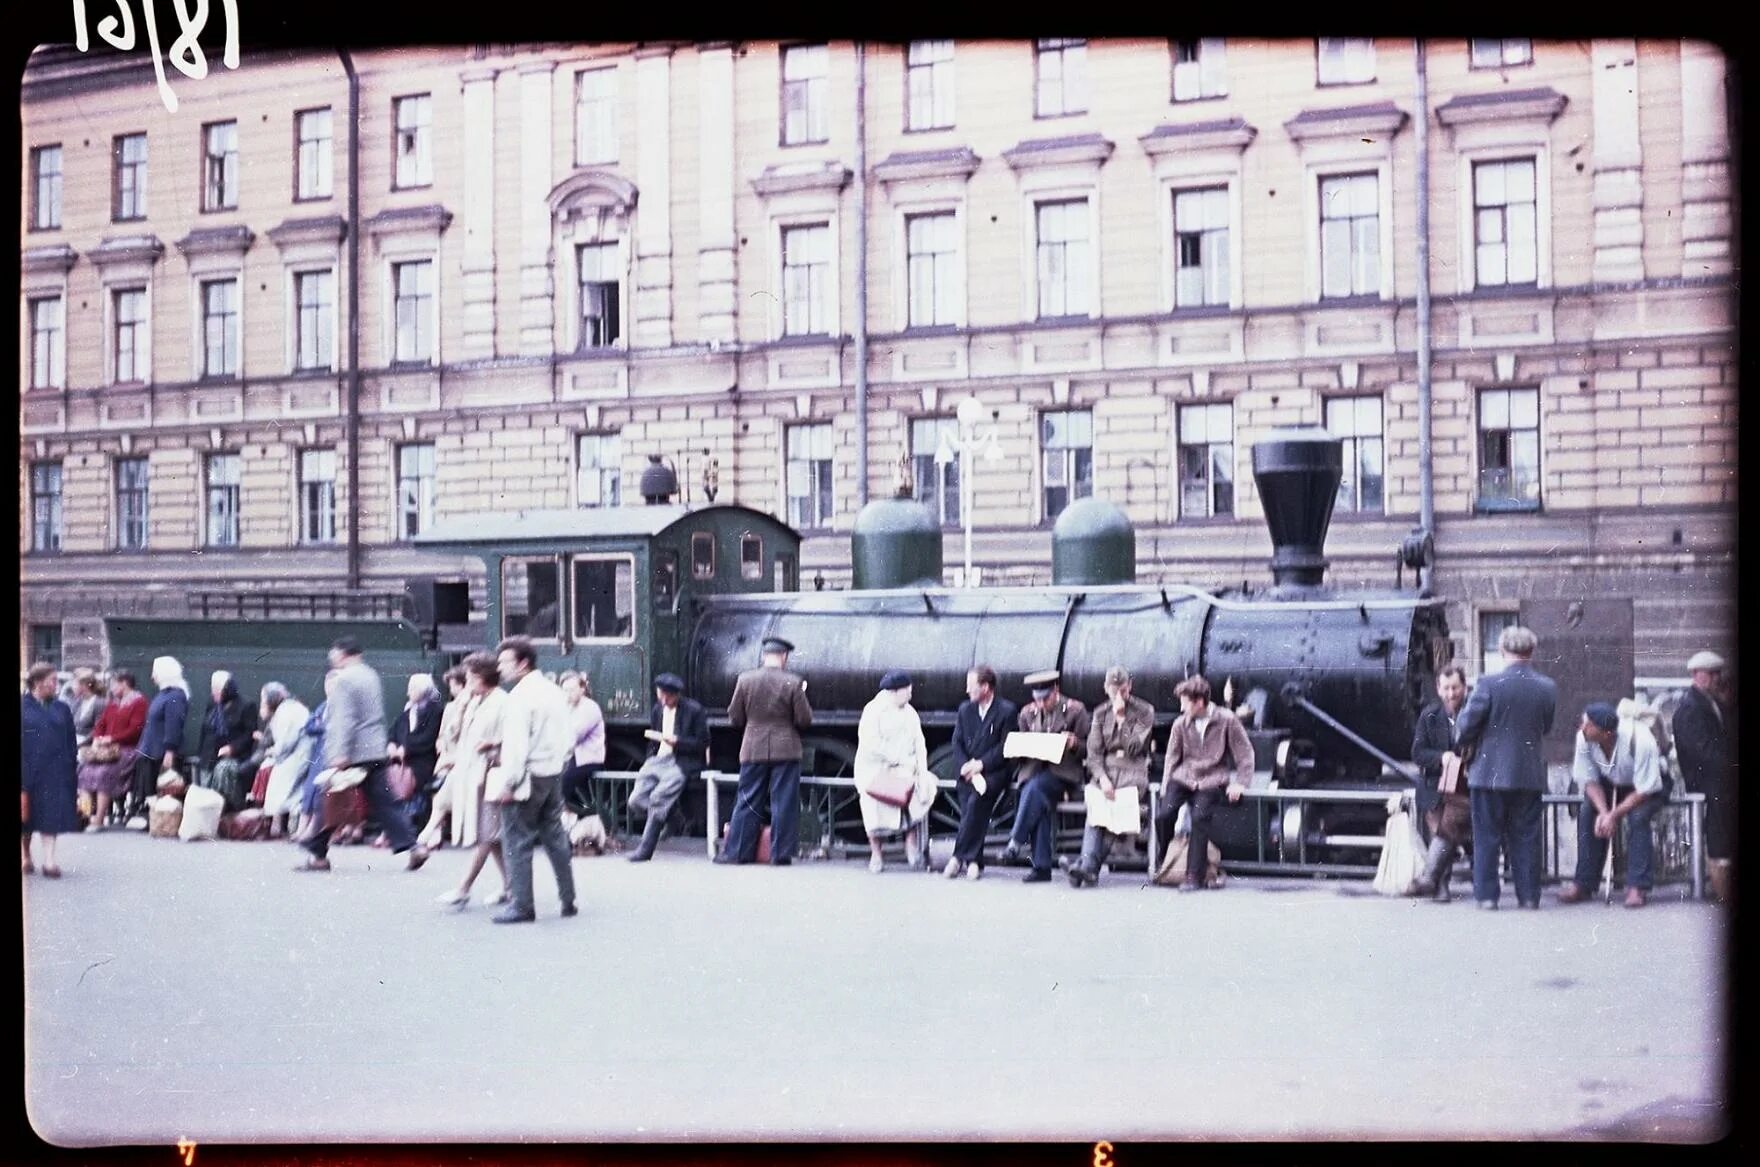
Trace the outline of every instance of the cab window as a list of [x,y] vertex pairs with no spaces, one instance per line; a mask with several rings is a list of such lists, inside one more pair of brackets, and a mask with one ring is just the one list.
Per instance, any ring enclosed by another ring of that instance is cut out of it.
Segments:
[[712,532],[695,532],[691,539],[691,556],[692,576],[693,580],[706,580],[713,579],[716,573],[715,552],[715,538]]
[[656,553],[653,570],[653,592],[656,611],[662,613],[671,613],[677,594],[678,580],[678,555],[675,551],[663,550]]
[[511,557],[503,560],[501,572],[502,637],[522,635],[535,640],[558,640],[560,633],[561,567],[555,556],[538,557]]
[[746,532],[741,539],[741,579],[749,581],[761,581],[764,576],[764,553],[762,536]]
[[635,635],[634,566],[632,555],[618,556],[576,556],[573,561],[573,636],[576,641],[632,641]]

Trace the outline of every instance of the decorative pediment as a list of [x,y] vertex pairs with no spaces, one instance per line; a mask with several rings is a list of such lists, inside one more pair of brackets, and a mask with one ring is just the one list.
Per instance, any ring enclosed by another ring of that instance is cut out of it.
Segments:
[[752,181],[753,188],[760,195],[766,197],[812,191],[834,193],[842,190],[852,178],[851,170],[834,161],[771,165]]
[[1286,131],[1292,139],[1299,143],[1317,139],[1342,138],[1369,138],[1387,140],[1395,136],[1408,121],[1408,115],[1390,101],[1372,104],[1328,109],[1305,110],[1284,124]]
[[106,238],[88,254],[92,262],[101,269],[120,264],[152,264],[157,262],[164,252],[164,245],[155,235],[148,234]]
[[598,217],[627,217],[636,207],[639,192],[632,182],[610,170],[598,169],[578,170],[557,184],[548,195],[547,202],[553,219],[561,223],[581,218]]
[[340,215],[286,220],[266,233],[277,247],[284,249],[295,246],[312,245],[338,245],[347,235],[347,223]]
[[256,236],[244,225],[193,230],[176,244],[185,256],[228,254],[241,255],[251,247]]
[[980,158],[969,148],[964,146],[940,150],[907,152],[895,152],[877,164],[873,170],[874,178],[883,183],[943,178],[969,179],[980,163]]
[[1549,87],[1458,96],[1436,108],[1436,117],[1442,125],[1452,127],[1476,123],[1526,121],[1550,123],[1556,119],[1566,106],[1568,100],[1565,95]]
[[1138,139],[1145,152],[1152,157],[1175,152],[1193,152],[1219,150],[1243,151],[1256,137],[1257,130],[1239,116],[1185,124],[1163,124]]
[[27,275],[65,275],[77,261],[78,253],[70,246],[65,243],[24,249],[21,254],[21,271]]
[[1097,133],[1047,139],[1024,140],[1003,153],[1004,158],[1016,172],[1026,169],[1087,163],[1097,167],[1109,158],[1114,149],[1114,143]]

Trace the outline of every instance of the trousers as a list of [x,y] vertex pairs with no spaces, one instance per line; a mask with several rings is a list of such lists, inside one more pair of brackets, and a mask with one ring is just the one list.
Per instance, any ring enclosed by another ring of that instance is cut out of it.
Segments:
[[793,861],[798,845],[799,790],[801,761],[795,760],[741,763],[736,800],[725,844],[725,856],[736,863],[749,863],[755,858],[761,825],[761,808],[768,809],[772,831],[771,862],[775,866]]
[[[393,853],[400,853],[410,850],[416,843],[416,835],[407,818],[401,811],[402,804],[393,799],[386,777],[386,762],[380,761],[365,764],[367,775],[362,785],[370,808],[369,812],[380,825],[389,839]],[[302,845],[315,859],[326,859],[333,829],[320,826]]]
[[[1627,814],[1627,857],[1626,886],[1647,891],[1653,888],[1653,864],[1654,838],[1651,824],[1653,816],[1666,803],[1666,795],[1660,792],[1645,798]],[[1599,883],[1610,841],[1594,835],[1595,809],[1586,794],[1578,813],[1577,833],[1578,849],[1574,883],[1585,892],[1592,891]],[[1609,806],[1616,805],[1630,788],[1622,790],[1596,779]]]
[[542,845],[553,869],[561,903],[565,907],[575,903],[575,887],[572,871],[570,846],[561,822],[562,801],[560,774],[531,776],[531,795],[526,800],[503,804],[501,815],[504,847],[513,910],[524,912],[534,911],[533,880],[533,850],[538,843]]
[[[1163,846],[1171,845],[1180,808],[1189,802],[1191,806],[1190,817],[1190,833],[1187,854],[1187,878],[1202,884],[1207,876],[1209,833],[1215,809],[1225,795],[1224,788],[1194,789],[1178,782],[1169,782],[1164,789],[1156,819],[1157,839]],[[1156,865],[1151,871],[1158,870],[1160,857],[1155,856]]]
[[960,821],[957,831],[953,856],[963,864],[980,862],[989,825],[996,806],[1006,786],[999,776],[985,775],[987,789],[981,796],[969,781],[956,782],[956,791],[960,809]]
[[1030,839],[1032,867],[1044,871],[1050,870],[1054,865],[1055,809],[1066,789],[1065,784],[1046,770],[1041,770],[1028,779],[1020,789],[1017,813],[1010,841],[1018,847],[1025,847]]
[[1540,896],[1540,873],[1542,865],[1542,792],[1535,790],[1505,790],[1472,788],[1469,793],[1472,820],[1473,880],[1475,899],[1496,904],[1500,893],[1499,855],[1507,851],[1518,904],[1537,907]]
[[675,758],[654,756],[646,760],[638,772],[634,788],[628,800],[628,807],[632,813],[663,821],[670,813],[686,784],[686,776]]

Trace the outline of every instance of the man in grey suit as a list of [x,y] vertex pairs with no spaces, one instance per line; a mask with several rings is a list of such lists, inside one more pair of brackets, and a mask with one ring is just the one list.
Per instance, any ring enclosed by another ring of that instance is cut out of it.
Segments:
[[1557,684],[1530,664],[1537,642],[1533,632],[1519,625],[1505,628],[1498,643],[1506,665],[1502,672],[1480,679],[1457,723],[1457,752],[1472,754],[1467,770],[1472,822],[1474,896],[1480,909],[1495,910],[1500,892],[1499,851],[1507,848],[1519,907],[1538,909],[1542,855],[1542,796],[1547,787],[1542,741],[1553,725],[1557,701]]

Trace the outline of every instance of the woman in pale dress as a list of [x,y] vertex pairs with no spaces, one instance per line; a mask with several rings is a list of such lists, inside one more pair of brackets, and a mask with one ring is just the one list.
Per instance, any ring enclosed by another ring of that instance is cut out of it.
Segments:
[[[858,746],[852,770],[871,850],[870,871],[880,873],[884,867],[881,836],[885,833],[904,831],[907,863],[915,868],[921,857],[917,826],[928,813],[937,790],[934,774],[928,769],[926,744],[917,712],[910,704],[913,683],[908,674],[895,669],[883,676],[878,694],[864,707],[858,730]],[[875,799],[867,792],[878,780],[902,773],[910,775],[914,783],[908,806],[901,808]]]
[[424,846],[433,849],[442,845],[442,824],[446,822],[450,813],[451,783],[447,780],[456,765],[463,714],[471,697],[467,690],[467,674],[463,666],[456,666],[444,672],[443,681],[449,693],[449,699],[443,709],[435,745],[436,753],[434,775],[441,783],[434,795],[427,824],[420,833],[419,840]]
[[297,805],[290,805],[290,796],[309,763],[314,743],[312,738],[303,732],[312,712],[279,682],[270,682],[261,688],[259,718],[266,727],[270,742],[267,758],[270,768],[270,776],[264,790],[263,809],[269,820],[271,837],[279,837],[282,832],[282,820],[298,813]]
[[496,658],[484,653],[471,655],[465,662],[470,696],[461,716],[462,721],[455,763],[447,781],[452,843],[461,846],[475,845],[475,851],[459,886],[438,896],[438,902],[462,908],[468,904],[471,887],[489,858],[493,857],[502,877],[502,893],[491,903],[500,904],[510,902],[508,879],[501,844],[501,802],[484,798],[485,781],[498,762],[502,718],[507,696],[499,687],[499,672]]

